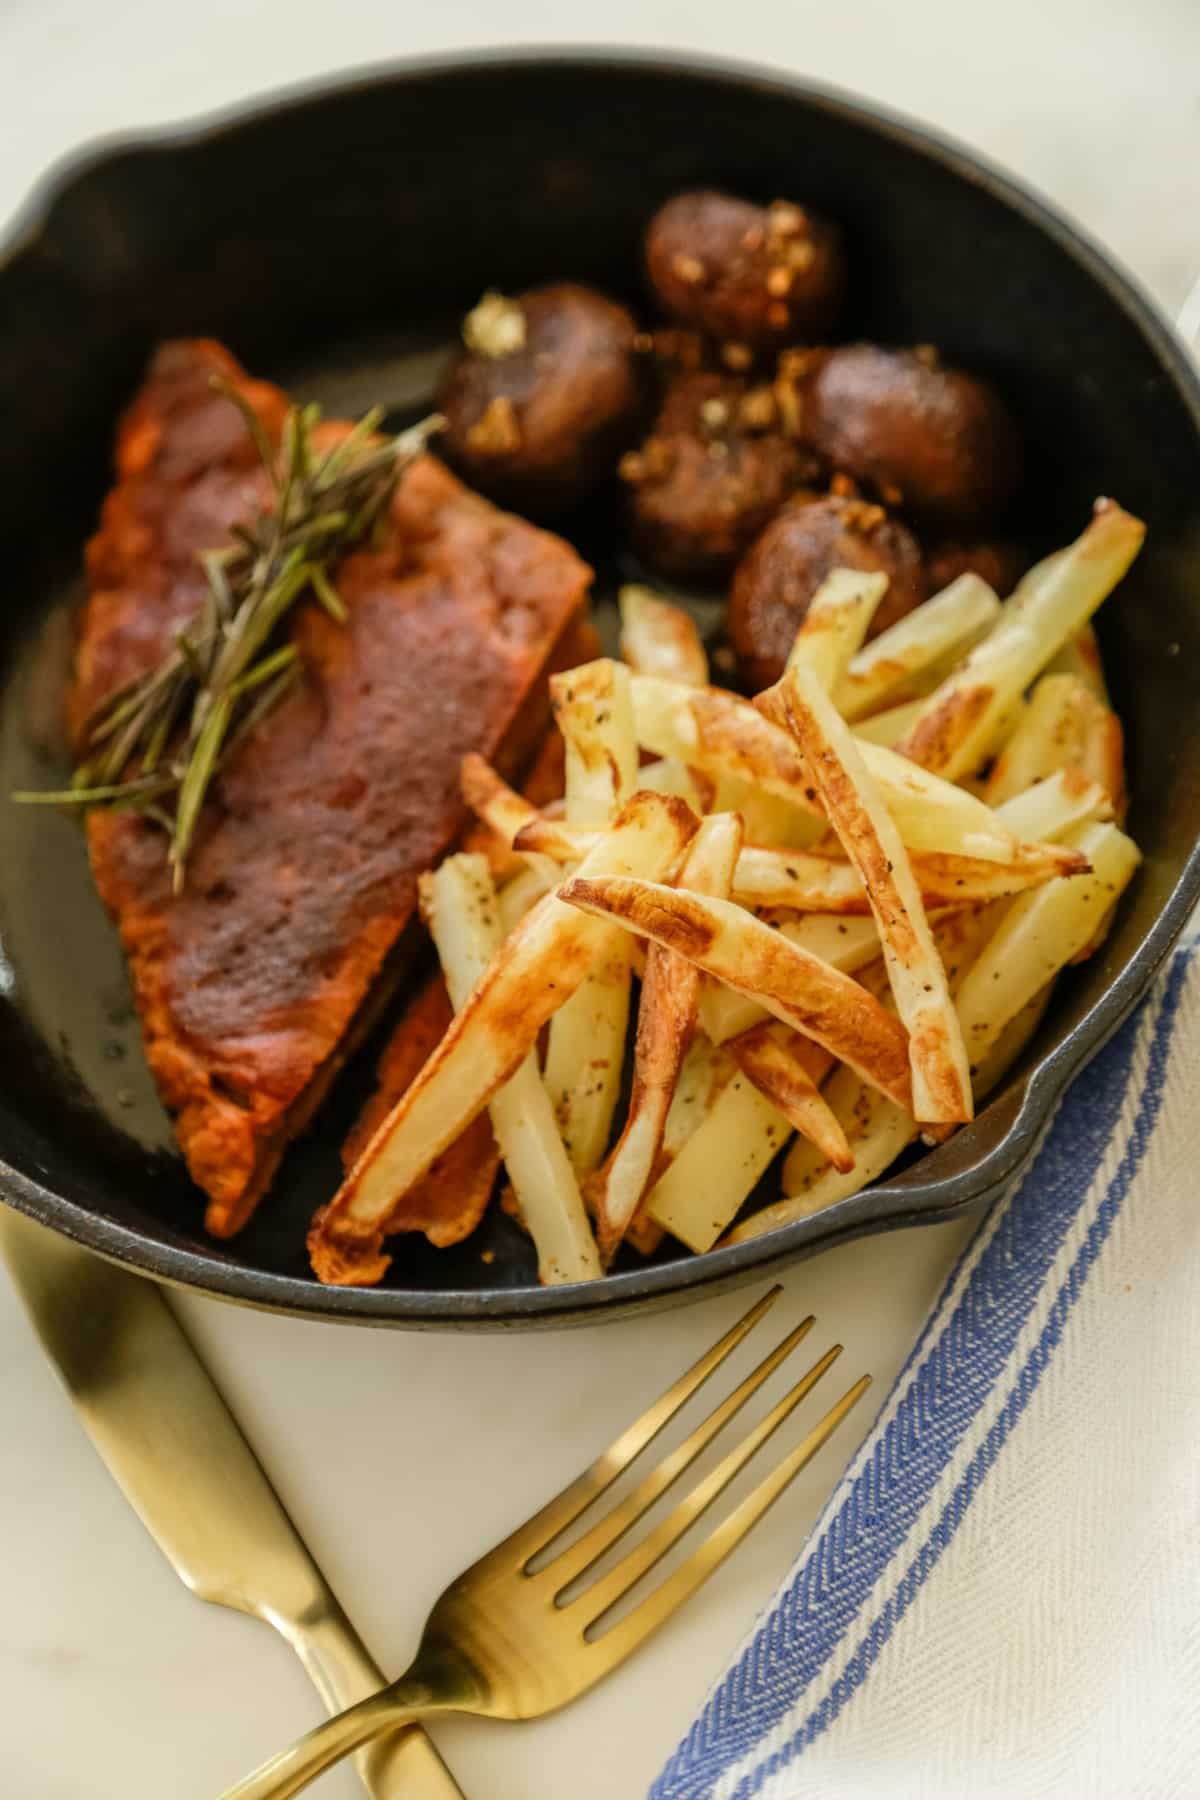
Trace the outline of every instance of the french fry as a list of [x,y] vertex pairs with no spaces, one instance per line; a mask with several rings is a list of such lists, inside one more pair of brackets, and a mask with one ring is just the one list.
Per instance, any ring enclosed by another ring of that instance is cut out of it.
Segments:
[[[1038,816],[1032,805],[1027,812],[998,809],[995,816],[1013,846],[1005,862],[934,852],[912,852],[911,863],[928,906],[959,906],[1021,891],[1044,880],[1083,870],[1083,858],[1051,841],[1017,842],[1018,819]],[[734,896],[747,906],[856,916],[870,911],[866,891],[853,865],[838,857],[746,844],[740,854],[734,880]],[[517,813],[526,804],[509,790],[505,800],[486,809],[499,830],[506,817],[527,819],[512,839],[513,846],[525,855],[544,857],[563,866],[576,863],[600,841],[600,830],[578,829],[539,814]],[[1109,805],[1101,790],[1081,777],[1069,809],[1045,807],[1047,819],[1059,818],[1047,836],[1051,839],[1073,822],[1098,815],[1098,808]]]
[[819,586],[797,631],[788,659],[789,665],[809,667],[825,689],[832,692],[865,637],[872,618],[888,586],[887,576],[836,567]]
[[460,770],[460,788],[464,802],[489,829],[506,845],[511,846],[524,825],[541,820],[542,816],[538,809],[509,785],[478,753],[470,752],[463,757]]
[[1107,706],[1111,705],[1099,647],[1094,628],[1090,623],[1066,643],[1048,666],[1050,672],[1073,674],[1083,681],[1096,698]]
[[621,620],[620,649],[624,661],[638,673],[661,676],[693,686],[705,686],[709,680],[708,660],[695,623],[685,610],[666,601],[644,586],[630,584],[620,588],[618,599]]
[[[638,740],[657,755],[676,757],[716,774],[740,777],[812,816],[824,816],[799,753],[785,730],[755,709],[771,701],[764,695],[754,705],[720,689],[694,690],[656,678],[635,675],[632,686]],[[991,860],[1012,860],[1017,842],[981,801],[884,747],[864,743],[863,756],[876,779],[904,841],[910,848],[970,855]]]
[[1086,730],[1080,763],[1082,772],[1107,791],[1111,799],[1114,815],[1119,823],[1124,824],[1128,803],[1124,750],[1124,730],[1120,719],[1114,710],[1100,703],[1093,713]]
[[977,1104],[982,1103],[997,1087],[1021,1055],[1042,1022],[1054,988],[1054,982],[1050,981],[1014,1016],[998,1035],[983,1061],[972,1075]]
[[[863,915],[871,910],[868,892],[854,863],[810,853],[772,850],[747,844],[739,858],[734,880],[734,898],[754,909],[776,908],[824,914]],[[1085,871],[1086,864],[1080,853],[1051,843],[1020,845],[1014,860],[1003,864],[970,858],[913,852],[910,861],[916,884],[926,907],[962,906],[1016,893],[1057,876]]]
[[[708,1115],[737,1068],[726,1052],[716,1050],[702,1035],[696,1035],[685,1055],[667,1117],[661,1153],[661,1164],[656,1174],[663,1173]],[[626,1241],[642,1255],[654,1254],[665,1234],[663,1228],[649,1216],[644,1198],[626,1232]]]
[[[561,737],[556,728],[546,732],[522,782],[521,797],[536,808],[563,794],[564,754]],[[464,831],[459,846],[460,850],[486,854],[495,881],[501,883],[519,872],[525,864],[523,859],[511,851],[509,840],[498,834],[480,818]]]
[[685,1055],[667,1117],[662,1147],[662,1154],[666,1164],[673,1160],[710,1112],[717,1098],[736,1070],[728,1054],[698,1034],[693,1040]]
[[819,1083],[828,1073],[834,1060],[811,1041],[776,1021],[768,1021],[731,1040],[727,1047],[743,1073],[803,1137],[811,1141],[838,1168],[847,1172],[855,1164],[841,1125],[820,1093]]
[[[600,1273],[600,1262],[579,1189],[542,1083],[535,1053],[530,1052],[510,1079],[493,1094],[489,1107],[491,1123],[522,1220],[537,1247],[540,1279],[546,1284],[591,1279]],[[453,1006],[459,1012],[499,950],[501,935],[495,894],[484,859],[460,855],[447,858],[433,875],[422,878],[423,913],[437,948]]]
[[[781,1172],[784,1199],[743,1221],[726,1241],[740,1242],[801,1218],[811,1216],[849,1197],[885,1173],[897,1156],[917,1138],[918,1128],[911,1116],[845,1067],[836,1071],[824,1090],[824,1097],[844,1129],[855,1163],[853,1171],[840,1171],[809,1142],[798,1138],[787,1155]],[[1002,904],[978,908],[940,920],[934,934],[952,990],[956,992],[1004,914]],[[871,979],[872,971],[864,970],[864,979]]]
[[983,860],[1012,861],[1017,853],[1016,839],[986,804],[966,790],[934,776],[895,751],[880,745],[862,744],[862,757],[879,787],[885,803],[906,846],[911,850],[963,855]]
[[[611,942],[584,981],[551,1021],[543,1078],[573,1166],[581,1178],[597,1168],[605,1152],[620,1089],[630,1002],[631,974],[628,940],[621,936]],[[638,763],[628,668],[610,659],[602,659],[550,678],[552,708],[566,745],[566,823],[572,827],[607,826],[634,786]]]
[[906,1031],[857,982],[802,950],[733,903],[683,892],[646,879],[595,877],[582,870],[559,889],[560,899],[595,915],[619,921],[629,929],[679,952],[706,972],[760,1000],[774,1016],[816,1040],[837,1057],[848,1062],[903,1105],[911,1107]]
[[484,855],[494,880],[501,883],[509,880],[528,866],[526,860],[517,855],[500,835],[479,818],[467,823],[459,841],[459,848],[468,853]]
[[1012,902],[994,934],[964,980],[958,996],[958,1012],[973,1068],[980,1065],[1006,1025],[1058,971],[1092,943],[1103,919],[1128,884],[1141,858],[1135,845],[1113,824],[1093,823],[1073,828],[1066,840],[1086,855],[1092,867],[1089,875],[1051,883]]
[[845,1068],[837,1070],[825,1088],[825,1098],[844,1129],[854,1161],[853,1169],[841,1172],[807,1140],[797,1140],[785,1161],[783,1173],[784,1198],[750,1215],[729,1232],[726,1243],[741,1243],[827,1209],[880,1177],[918,1134],[912,1116]]
[[760,844],[781,847],[806,848],[820,840],[827,830],[825,819],[810,811],[801,811],[795,805],[740,776],[724,774],[708,776],[714,782],[713,811],[736,811],[742,816],[746,840]]
[[[381,1274],[387,1263],[380,1253],[382,1225],[397,1198],[421,1175],[521,1064],[543,1027],[607,951],[619,928],[588,917],[550,893],[517,926],[454,1020],[441,1044],[378,1130],[328,1206],[317,1216],[309,1239],[314,1269],[323,1280],[361,1280],[364,1269]],[[580,873],[589,878],[634,874],[655,878],[672,875],[697,826],[695,815],[679,800],[642,793],[625,806],[612,832],[584,860]]]
[[[488,1205],[501,1157],[487,1116],[480,1115],[409,1189],[385,1224],[389,1234],[420,1230],[435,1247],[446,1247],[461,1241],[477,1227]],[[454,1014],[442,974],[436,973],[412,996],[386,1046],[378,1071],[378,1086],[342,1147],[343,1167],[349,1168],[442,1037]]]
[[507,936],[541,898],[554,887],[559,877],[557,873],[550,875],[540,868],[524,867],[499,890],[497,896],[497,906],[502,935]]
[[811,670],[789,665],[780,684],[781,698],[791,727],[830,820],[863,881],[879,933],[898,1012],[909,1033],[914,1114],[919,1123],[961,1123],[974,1116],[967,1057],[944,969],[926,916],[920,888],[897,829],[851,731]]
[[911,698],[924,673],[969,649],[1001,616],[1001,605],[993,589],[976,574],[966,573],[883,632],[855,655],[832,691],[840,712],[851,723]]
[[635,785],[637,789],[664,794],[673,794],[682,799],[699,815],[716,810],[735,810],[730,808],[716,808],[714,804],[716,785],[712,779],[701,772],[673,759],[661,758],[638,767]]
[[709,1250],[738,1211],[792,1132],[790,1124],[739,1069],[722,1090],[705,1120],[693,1133],[651,1191],[646,1204],[648,1215],[696,1252]]
[[1066,767],[997,806],[997,817],[1027,843],[1055,843],[1074,826],[1094,820],[1106,820],[1112,817],[1112,801],[1108,792],[1078,769]]
[[552,711],[564,739],[566,754],[566,817],[572,825],[607,824],[636,787],[637,753],[629,669],[612,659],[604,658],[549,677]]
[[858,719],[854,725],[855,735],[862,741],[891,748],[902,740],[921,712],[923,700],[917,699],[904,701],[886,710]]
[[581,1179],[597,1168],[605,1153],[621,1085],[631,995],[631,966],[628,943],[620,939],[607,946],[579,987],[551,1022],[543,1079],[573,1167]]
[[1080,539],[1024,576],[996,628],[927,699],[921,713],[898,748],[919,765],[952,780],[973,773],[991,753],[1003,715],[1064,644],[1074,637],[1127,570],[1144,541],[1145,525],[1111,502],[1102,502]]
[[[628,1112],[621,1135],[602,1167],[585,1183],[585,1196],[596,1219],[601,1254],[606,1265],[612,1258],[645,1193],[660,1156],[668,1116],[684,1055],[695,1028],[701,973],[692,964],[656,943],[647,952],[637,1023],[634,1069]],[[679,878],[686,889],[723,898],[728,894],[741,839],[741,822],[737,814],[720,814],[704,819],[690,847]]]
[[987,783],[986,798],[994,807],[1060,770],[1076,768],[1107,790],[1118,813],[1124,804],[1123,737],[1118,717],[1075,674],[1047,673],[1036,683],[1018,727],[999,754]]
[[[782,924],[779,934],[808,953],[846,973],[853,973],[880,955],[880,944],[873,918],[814,914]],[[701,1027],[713,1045],[721,1045],[771,1016],[755,999],[706,976],[701,991],[699,1007]]]

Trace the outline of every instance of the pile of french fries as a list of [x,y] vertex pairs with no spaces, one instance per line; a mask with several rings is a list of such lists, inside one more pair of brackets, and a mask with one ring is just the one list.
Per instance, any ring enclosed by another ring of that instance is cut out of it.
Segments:
[[[463,795],[487,832],[423,880],[422,905],[456,1016],[446,1036],[380,1127],[311,1235],[314,1266],[325,1280],[376,1281],[388,1261],[380,1250],[398,1202],[485,1108],[507,1177],[506,1200],[533,1238],[544,1283],[597,1278],[625,1243],[647,1254],[668,1234],[695,1252],[750,1238],[837,1204],[880,1176],[913,1141],[939,1142],[967,1120],[1028,1044],[1063,966],[1095,953],[1140,855],[1122,828],[1125,788],[1120,725],[1109,703],[1089,620],[1137,555],[1145,528],[1112,502],[1101,502],[1078,540],[1031,569],[1006,603],[970,574],[867,643],[886,578],[837,569],[814,597],[779,683],[751,701],[711,684],[705,651],[688,614],[639,587],[622,593],[622,661],[602,659],[552,678],[553,715],[565,745],[565,799],[535,807],[475,756],[463,764]],[[767,1169],[779,1161],[780,1198],[745,1212]]]

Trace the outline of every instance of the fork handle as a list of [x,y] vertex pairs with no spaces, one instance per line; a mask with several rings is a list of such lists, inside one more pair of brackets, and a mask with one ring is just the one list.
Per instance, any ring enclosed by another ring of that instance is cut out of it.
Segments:
[[[385,1688],[385,1679],[350,1623],[330,1594],[328,1607],[318,1618],[309,1617],[301,1630],[290,1622],[274,1621],[284,1632],[330,1713],[337,1714]],[[362,1748],[354,1759],[362,1784],[373,1800],[466,1800],[426,1733],[413,1725]]]
[[261,1765],[255,1772],[226,1791],[221,1800],[287,1800],[345,1757],[354,1753],[382,1733],[415,1723],[435,1712],[456,1709],[470,1703],[467,1691],[455,1692],[455,1682],[436,1679],[442,1670],[426,1670],[419,1656],[410,1673],[325,1722]]

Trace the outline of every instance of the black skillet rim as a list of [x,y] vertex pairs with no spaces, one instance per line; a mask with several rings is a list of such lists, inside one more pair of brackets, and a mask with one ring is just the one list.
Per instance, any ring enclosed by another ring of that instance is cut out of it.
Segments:
[[[2,1198],[41,1222],[119,1264],[169,1283],[265,1310],[338,1322],[421,1328],[517,1329],[603,1321],[620,1309],[653,1310],[771,1275],[787,1264],[867,1233],[944,1220],[1000,1195],[1030,1165],[1068,1083],[1123,1022],[1162,965],[1200,897],[1200,844],[1194,846],[1159,916],[1116,981],[1057,1048],[1044,1055],[1019,1086],[998,1100],[990,1121],[993,1140],[972,1166],[943,1179],[870,1188],[815,1220],[798,1222],[752,1241],[669,1263],[609,1275],[596,1283],[477,1291],[336,1288],[238,1265],[212,1253],[161,1243],[93,1212],[14,1170],[0,1157]],[[834,88],[748,63],[662,49],[555,46],[487,49],[403,59],[285,88],[170,127],[107,136],[59,160],[36,185],[0,244],[0,272],[47,227],[56,206],[77,182],[116,157],[157,158],[194,147],[255,120],[299,110],[318,97],[490,70],[591,70],[612,75],[658,73],[790,96],[817,110],[852,120],[944,166],[1013,210],[1057,244],[1121,307],[1149,345],[1200,430],[1200,376],[1183,344],[1134,277],[1041,196],[957,141],[889,109]]]

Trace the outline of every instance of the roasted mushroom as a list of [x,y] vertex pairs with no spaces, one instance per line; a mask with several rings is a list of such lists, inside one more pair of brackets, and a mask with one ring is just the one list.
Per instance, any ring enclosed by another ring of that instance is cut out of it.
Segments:
[[468,316],[463,329],[464,347],[446,372],[437,402],[447,422],[442,442],[448,459],[476,487],[502,502],[546,514],[573,504],[613,471],[621,449],[635,428],[641,400],[635,322],[625,307],[584,286],[564,282],[536,288],[512,299],[489,292]]
[[645,256],[650,282],[662,306],[672,317],[737,345],[771,348],[822,338],[829,330],[842,300],[846,267],[839,229],[802,206],[780,199],[765,208],[717,191],[695,191],[674,196],[653,216],[645,237]]
[[738,565],[731,591],[728,626],[741,673],[749,686],[758,690],[774,682],[782,672],[797,629],[822,581],[836,567],[886,573],[890,583],[873,621],[872,636],[914,609],[927,595],[919,544],[908,529],[877,504],[833,494],[822,498],[798,497],[788,504],[765,529]]
[[714,581],[728,574],[744,550],[814,469],[810,457],[779,431],[775,401],[769,387],[755,388],[733,376],[707,372],[679,375],[668,389],[650,438],[622,459],[620,473],[630,488],[631,533],[638,552],[655,569],[677,578]]
[[948,531],[971,530],[992,520],[1011,497],[1019,481],[1021,457],[1017,430],[1004,403],[989,383],[942,363],[932,348],[896,351],[863,342],[813,357],[801,389],[802,433],[836,468],[871,486],[883,502]]

